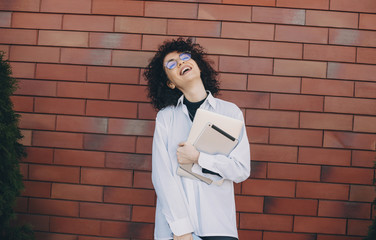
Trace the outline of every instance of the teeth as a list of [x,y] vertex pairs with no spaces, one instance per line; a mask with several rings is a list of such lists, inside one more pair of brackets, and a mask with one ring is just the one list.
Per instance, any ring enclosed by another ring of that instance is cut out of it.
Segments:
[[182,75],[189,70],[190,70],[190,67],[186,67],[182,69],[181,73]]

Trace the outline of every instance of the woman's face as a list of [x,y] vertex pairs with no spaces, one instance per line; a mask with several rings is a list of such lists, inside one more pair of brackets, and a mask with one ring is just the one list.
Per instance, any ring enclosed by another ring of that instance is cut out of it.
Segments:
[[[200,70],[197,64],[193,59],[188,57],[186,54],[174,51],[166,55],[163,62],[163,66],[167,76],[169,80],[167,84],[172,89],[176,87],[180,90],[186,89],[193,84],[198,83],[202,83],[200,76]],[[172,67],[174,68],[170,69],[165,65],[169,63],[170,68]],[[176,65],[171,61],[175,61]]]

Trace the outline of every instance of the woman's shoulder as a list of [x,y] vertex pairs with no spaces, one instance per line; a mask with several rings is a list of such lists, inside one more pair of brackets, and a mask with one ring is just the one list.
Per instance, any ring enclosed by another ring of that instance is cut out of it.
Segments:
[[175,106],[170,105],[170,106],[165,107],[158,111],[157,113],[156,120],[162,121],[166,121],[172,117],[174,109],[175,109]]
[[215,98],[216,100],[217,109],[221,112],[223,112],[223,114],[235,116],[236,116],[243,112],[241,110],[235,103],[224,100],[223,99]]

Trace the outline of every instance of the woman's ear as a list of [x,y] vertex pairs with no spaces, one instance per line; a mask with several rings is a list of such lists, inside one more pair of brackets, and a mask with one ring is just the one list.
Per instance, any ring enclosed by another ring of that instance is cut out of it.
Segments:
[[170,81],[168,81],[167,84],[168,87],[172,89],[174,89],[176,87],[175,84]]

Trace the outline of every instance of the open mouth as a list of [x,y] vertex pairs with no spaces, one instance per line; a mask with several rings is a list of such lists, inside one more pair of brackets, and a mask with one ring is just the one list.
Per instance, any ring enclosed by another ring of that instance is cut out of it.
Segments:
[[180,75],[184,75],[192,69],[191,67],[187,66],[186,66],[182,68],[180,72]]

